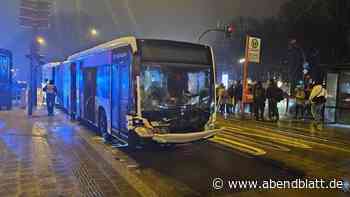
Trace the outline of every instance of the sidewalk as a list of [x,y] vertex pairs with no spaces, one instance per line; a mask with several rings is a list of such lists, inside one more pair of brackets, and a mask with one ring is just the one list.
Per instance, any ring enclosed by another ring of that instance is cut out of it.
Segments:
[[45,109],[37,110],[32,117],[28,117],[25,110],[15,109],[12,111],[4,111],[0,112],[0,197],[13,196],[23,196],[27,197],[36,196],[70,196],[74,197],[79,196],[141,196],[135,189],[135,186],[130,184],[120,173],[121,170],[115,167],[110,161],[106,160],[106,156],[100,153],[109,154],[111,152],[105,152],[105,146],[101,143],[97,143],[93,133],[76,124],[69,121],[66,116],[57,111],[55,117],[47,117]]

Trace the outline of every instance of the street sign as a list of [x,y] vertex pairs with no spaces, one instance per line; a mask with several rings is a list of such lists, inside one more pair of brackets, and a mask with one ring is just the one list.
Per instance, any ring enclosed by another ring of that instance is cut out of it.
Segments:
[[256,37],[250,37],[250,35],[248,39],[247,52],[247,56],[248,62],[259,63],[260,63],[261,55],[260,57],[261,51],[261,39]]
[[249,93],[248,84],[248,66],[249,62],[256,63],[260,63],[261,59],[260,52],[261,54],[261,39],[256,37],[252,37],[248,35],[246,36],[245,59],[243,66],[243,73],[242,71],[243,77],[242,75],[243,83],[242,93],[243,99],[242,97],[243,102],[241,104],[241,109],[242,117],[244,117],[244,103],[246,103],[249,101],[248,97]]

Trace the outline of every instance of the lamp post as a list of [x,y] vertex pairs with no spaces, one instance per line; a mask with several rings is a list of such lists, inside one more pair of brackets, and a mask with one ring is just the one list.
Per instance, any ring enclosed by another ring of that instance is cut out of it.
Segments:
[[45,39],[37,36],[39,29],[49,29],[49,17],[51,13],[52,2],[49,2],[45,0],[31,1],[33,0],[21,0],[19,10],[20,8],[19,20],[19,24],[23,27],[32,29],[32,35],[30,47],[30,54],[26,55],[27,58],[29,58],[30,62],[29,91],[28,94],[28,115],[31,116],[33,112],[33,107],[36,103],[36,65],[40,60],[40,55],[38,54],[39,50],[39,45],[45,44]]

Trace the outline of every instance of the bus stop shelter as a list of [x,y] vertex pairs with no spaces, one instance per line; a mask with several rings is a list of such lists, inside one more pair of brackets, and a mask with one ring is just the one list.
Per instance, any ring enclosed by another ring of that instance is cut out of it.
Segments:
[[325,109],[325,121],[329,123],[337,123],[350,125],[350,62],[345,64],[341,64],[325,65],[322,66],[325,76],[326,86],[328,94],[327,101]]

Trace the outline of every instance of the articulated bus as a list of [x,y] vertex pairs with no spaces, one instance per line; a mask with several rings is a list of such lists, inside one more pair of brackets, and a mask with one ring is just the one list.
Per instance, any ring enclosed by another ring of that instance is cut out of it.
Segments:
[[101,135],[107,140],[114,136],[126,141],[130,149],[149,141],[165,144],[187,143],[207,139],[215,135],[220,130],[215,127],[215,64],[212,50],[209,46],[175,41],[148,39],[137,39],[133,37],[123,37],[72,55],[64,62],[54,67],[54,81],[58,88],[58,103],[70,114],[72,118],[87,122],[97,127]]
[[12,90],[11,85],[12,87],[12,74],[11,69],[12,71],[12,54],[9,50],[1,49],[0,50],[0,110],[4,108],[8,110],[10,110],[12,106]]

